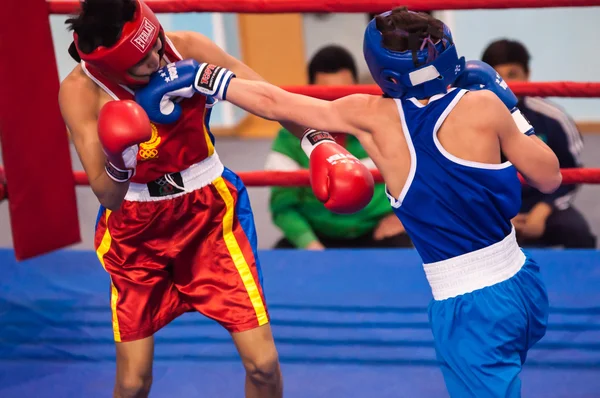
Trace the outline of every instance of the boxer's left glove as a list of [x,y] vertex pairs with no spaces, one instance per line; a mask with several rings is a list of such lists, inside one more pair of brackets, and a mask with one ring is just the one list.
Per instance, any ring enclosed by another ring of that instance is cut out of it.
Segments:
[[138,144],[151,140],[152,130],[149,118],[141,107],[133,101],[128,100],[118,101],[107,102],[100,111],[97,126],[99,139],[107,158],[105,168],[107,175],[116,182],[126,182],[134,176],[137,162]]
[[356,157],[352,155],[343,147],[335,142],[332,136],[326,132],[307,129],[300,144],[309,158],[310,179],[313,192],[319,201],[323,202],[325,207],[334,213],[345,214],[354,213],[362,209],[371,201],[374,191],[374,180],[370,171]]
[[153,122],[164,124],[176,122],[181,115],[181,106],[174,100],[179,97],[190,98],[196,93],[221,100],[225,100],[228,86],[230,81],[235,75],[228,69],[205,63],[200,64],[194,60],[188,59],[169,64],[160,69],[152,75],[148,84],[144,87],[136,91],[135,96],[136,102],[144,108]]
[[476,60],[466,61],[465,68],[455,81],[454,86],[474,91],[485,89],[492,91],[500,98],[510,111],[520,131],[526,135],[531,135],[535,134],[534,128],[517,107],[518,99],[506,83],[494,69],[486,63]]

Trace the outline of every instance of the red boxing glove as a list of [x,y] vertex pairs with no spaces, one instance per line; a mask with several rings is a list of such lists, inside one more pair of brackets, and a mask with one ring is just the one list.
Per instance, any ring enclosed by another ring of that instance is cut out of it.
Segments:
[[98,133],[101,144],[107,157],[105,169],[110,178],[118,182],[125,182],[133,177],[137,162],[138,144],[151,140],[152,132],[150,121],[146,113],[136,102],[129,100],[107,102],[102,108],[98,118]]
[[370,171],[354,156],[343,147],[337,144],[330,133],[308,129],[303,136],[301,143],[303,149],[310,159],[310,179],[312,188],[315,195],[331,212],[342,214],[352,214],[362,209],[371,201],[374,191],[374,180]]

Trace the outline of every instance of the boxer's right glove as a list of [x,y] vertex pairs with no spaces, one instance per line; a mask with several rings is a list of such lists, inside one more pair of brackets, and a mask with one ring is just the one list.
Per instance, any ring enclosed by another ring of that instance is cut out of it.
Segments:
[[474,91],[485,89],[492,91],[498,96],[511,112],[512,116],[521,132],[526,135],[533,135],[535,132],[533,127],[517,107],[518,99],[510,89],[506,83],[494,69],[486,63],[476,60],[466,61],[465,68],[455,81],[454,86]]
[[310,180],[313,191],[318,200],[324,203],[325,207],[334,213],[345,214],[354,213],[362,209],[371,201],[374,191],[374,180],[370,171],[356,157],[352,155],[343,147],[337,144],[331,135],[326,132],[307,129],[300,144],[309,158]]
[[99,139],[107,158],[105,166],[105,170],[110,178],[117,182],[125,182],[131,179],[134,175],[137,162],[138,144],[151,140],[152,132],[149,118],[143,109],[132,100],[110,101],[102,107],[98,119],[98,131]]

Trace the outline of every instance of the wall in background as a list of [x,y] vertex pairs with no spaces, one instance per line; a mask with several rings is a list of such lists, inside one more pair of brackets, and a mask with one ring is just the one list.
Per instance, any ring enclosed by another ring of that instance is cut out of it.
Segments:
[[[476,10],[438,12],[434,14],[450,26],[458,46],[459,53],[469,59],[479,59],[486,46],[495,39],[505,37],[520,40],[527,46],[532,56],[532,80],[539,81],[569,80],[574,81],[599,81],[597,73],[600,68],[600,54],[594,50],[596,37],[600,36],[600,7],[583,8],[531,9],[482,11]],[[354,55],[360,72],[364,75],[368,75],[368,71],[362,55],[362,43],[364,30],[368,22],[368,14],[306,14],[304,18],[305,44],[305,52],[308,60],[320,47],[330,44],[338,44],[344,46]],[[574,99],[552,98],[562,106],[578,121],[600,121],[600,99]]]
[[[577,81],[597,81],[596,72],[600,67],[600,55],[592,50],[595,38],[600,32],[600,26],[596,24],[600,17],[600,7],[572,8],[548,9],[443,11],[435,14],[451,26],[461,54],[470,59],[478,59],[488,43],[497,38],[506,37],[523,41],[532,53],[532,79],[536,81],[568,80]],[[320,47],[330,44],[338,44],[347,48],[355,57],[363,82],[369,82],[368,70],[362,56],[362,41],[364,29],[368,21],[368,14],[339,13],[335,14],[304,14],[302,22],[305,64]],[[235,57],[242,58],[240,42],[239,19],[238,14],[190,13],[186,14],[159,14],[159,18],[166,30],[193,30],[206,35]],[[75,65],[66,51],[72,35],[66,31],[64,23],[66,16],[50,16],[60,76],[64,78]],[[561,105],[578,121],[600,121],[600,99],[568,99],[558,98],[554,101]],[[229,105],[213,112],[213,123],[214,127],[226,127],[234,125],[244,117],[244,112]],[[284,65],[285,53],[279,51],[270,55],[269,63]],[[281,32],[282,38],[286,35],[285,27]]]

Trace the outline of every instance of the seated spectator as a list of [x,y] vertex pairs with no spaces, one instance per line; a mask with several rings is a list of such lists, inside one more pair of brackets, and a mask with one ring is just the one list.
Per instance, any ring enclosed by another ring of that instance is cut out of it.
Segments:
[[[572,204],[578,185],[564,185],[552,194],[544,194],[529,186],[524,186],[522,193],[522,206],[519,214],[513,221],[520,244],[524,246],[562,246],[566,248],[596,248],[596,239],[583,215]],[[583,148],[583,141],[576,125],[566,112],[548,100],[536,97],[519,98],[518,107],[535,128],[536,135],[548,145],[558,157],[561,168],[574,168],[581,167],[580,154]],[[482,60],[495,68],[505,81],[528,81],[530,55],[524,45],[516,41],[502,39],[491,43],[483,53]]]
[[[330,212],[316,199],[310,187],[275,187],[271,188],[270,206],[273,222],[282,232],[284,236],[274,248],[300,248],[318,250],[326,248],[389,247],[413,247],[401,223],[394,214],[385,193],[384,184],[377,184],[372,201],[362,210],[352,215],[341,215]],[[318,51],[309,64],[308,71],[310,84],[323,85],[354,85],[357,80],[357,71],[354,60],[349,52],[337,46],[329,46]],[[295,171],[308,168],[309,160],[300,146],[297,138],[283,128],[274,141],[267,160],[266,169],[273,170]],[[355,137],[344,134],[333,134],[337,142],[344,146],[347,150],[371,168],[376,167]]]

